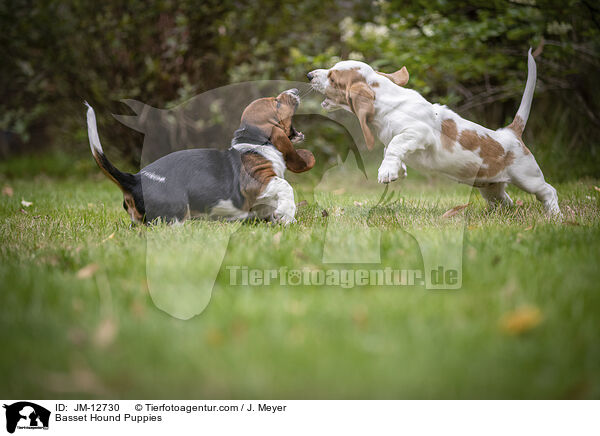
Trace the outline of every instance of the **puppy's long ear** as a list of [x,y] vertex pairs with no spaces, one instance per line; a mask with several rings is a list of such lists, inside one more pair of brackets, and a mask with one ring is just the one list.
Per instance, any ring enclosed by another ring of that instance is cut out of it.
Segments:
[[270,140],[276,148],[282,153],[287,167],[292,172],[298,173],[306,171],[312,168],[315,163],[315,159],[313,155],[309,150],[301,149],[296,150],[291,141],[282,129],[277,126],[273,126]]
[[359,121],[366,143],[368,150],[372,150],[374,145],[375,140],[368,123],[374,115],[374,106],[373,102],[375,97],[373,90],[364,82],[356,82],[347,88],[346,93],[348,104],[357,117]]
[[400,70],[390,74],[377,71],[377,73],[389,79],[394,83],[399,86],[404,86],[408,83],[409,79],[409,74],[407,69],[404,65]]

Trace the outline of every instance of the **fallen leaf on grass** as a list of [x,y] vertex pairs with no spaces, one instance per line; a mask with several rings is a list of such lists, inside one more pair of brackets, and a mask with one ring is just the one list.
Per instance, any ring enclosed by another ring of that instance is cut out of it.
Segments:
[[140,300],[136,299],[132,303],[130,307],[130,310],[133,315],[137,318],[143,318],[145,315],[146,310],[144,305]]
[[600,192],[600,188],[596,186],[594,186],[594,189],[599,192]]
[[232,337],[237,339],[242,338],[243,338],[248,330],[248,327],[246,323],[242,321],[238,320],[235,320],[231,325],[231,333]]
[[40,262],[43,263],[48,264],[52,266],[58,266],[59,262],[59,260],[57,256],[53,255],[45,255],[47,256],[43,256],[40,258]]
[[515,243],[518,244],[522,241],[522,239],[523,235],[521,233],[517,233]]
[[86,339],[86,335],[84,330],[78,327],[75,327],[68,330],[67,334],[67,338],[68,336],[69,341],[75,345],[82,345]]
[[518,335],[526,332],[534,328],[540,324],[542,320],[542,315],[540,309],[534,306],[522,306],[504,315],[501,320],[500,323],[502,330],[513,335]]
[[355,309],[352,314],[352,319],[355,325],[360,328],[364,328],[367,325],[368,321],[368,312],[366,308],[361,306],[360,306],[356,308]]
[[100,348],[104,348],[111,344],[116,336],[118,329],[116,322],[111,318],[105,318],[99,325],[96,329],[94,335],[94,344]]
[[22,199],[21,201],[21,205],[24,207],[29,207],[33,205],[33,202],[25,201],[27,200]]
[[524,229],[524,231],[529,231],[533,229],[534,227],[534,225],[530,225],[530,226]]
[[367,203],[365,202],[354,201],[354,206],[361,207],[365,205]]
[[517,206],[522,207],[524,203],[523,202],[523,201],[519,199],[520,200],[516,200],[515,202]]
[[99,268],[98,264],[92,263],[80,269],[77,273],[77,278],[80,279],[87,279],[92,277],[96,272]]
[[322,214],[321,212],[322,217],[328,217],[329,215],[328,211],[324,209],[323,211],[322,209]]
[[2,195],[6,196],[11,197],[13,196],[14,192],[13,188],[7,185],[2,188]]
[[115,234],[115,232],[114,232],[111,234],[102,241],[102,243],[103,243],[109,240],[114,238]]
[[304,207],[308,205],[308,202],[305,200],[303,200],[301,201],[296,204],[297,208],[299,208]]
[[442,216],[442,218],[448,218],[452,217],[456,215],[461,211],[466,208],[471,204],[469,203],[465,204],[456,206],[449,210],[445,212]]
[[565,220],[564,223],[566,225],[575,226],[579,226],[581,225],[577,222],[572,220]]
[[81,312],[83,310],[84,306],[83,302],[80,298],[76,297],[72,299],[72,305],[73,309],[77,312]]
[[297,249],[296,248],[293,252],[293,255],[298,258],[305,261],[310,260],[310,258],[304,254],[301,250]]
[[214,347],[219,346],[224,342],[224,337],[221,331],[217,329],[213,328],[211,328],[206,332],[205,339],[208,344]]

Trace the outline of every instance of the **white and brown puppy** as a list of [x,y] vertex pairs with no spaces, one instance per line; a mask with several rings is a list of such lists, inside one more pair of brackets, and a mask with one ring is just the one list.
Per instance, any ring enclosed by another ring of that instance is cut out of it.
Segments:
[[509,126],[496,130],[491,130],[462,118],[446,106],[428,103],[418,92],[403,87],[408,83],[409,76],[406,66],[392,74],[380,73],[365,63],[356,61],[340,61],[332,69],[317,69],[306,74],[313,88],[326,96],[322,105],[327,109],[343,108],[356,114],[361,126],[368,148],[372,149],[375,140],[368,123],[373,125],[379,138],[385,145],[384,158],[378,172],[378,182],[388,183],[406,175],[406,164],[419,170],[439,172],[459,182],[476,186],[490,205],[512,205],[512,201],[505,191],[506,183],[512,183],[526,192],[535,194],[549,215],[560,215],[556,190],[547,183],[535,159],[522,140],[522,133],[528,118],[536,82],[536,65],[529,49],[528,58],[528,77],[521,103],[513,122]]
[[187,219],[206,216],[233,219],[259,218],[287,224],[295,221],[296,208],[293,189],[284,178],[285,168],[295,172],[308,171],[316,163],[312,154],[309,150],[295,150],[293,143],[302,141],[304,136],[293,128],[292,119],[300,101],[297,89],[290,89],[275,97],[258,99],[247,106],[242,115],[240,128],[236,131],[230,148],[224,151],[213,149],[193,149],[178,151],[167,155],[146,166],[137,174],[124,173],[115,168],[105,156],[99,140],[94,110],[87,104],[87,121],[89,140],[93,156],[101,169],[123,192],[124,199],[123,206],[135,223],[150,222],[159,219],[169,222],[181,222]]

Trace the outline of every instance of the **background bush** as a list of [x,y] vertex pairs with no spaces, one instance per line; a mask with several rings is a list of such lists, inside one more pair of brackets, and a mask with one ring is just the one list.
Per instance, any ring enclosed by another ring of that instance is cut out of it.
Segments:
[[[296,2],[215,0],[133,2],[121,0],[94,2],[79,0],[52,1],[7,0],[0,3],[1,96],[0,103],[0,157],[17,152],[33,152],[49,147],[86,152],[82,100],[93,101],[102,123],[108,121],[103,114],[128,112],[119,99],[134,98],[156,107],[172,107],[204,91],[235,82],[257,79],[303,80],[307,71],[317,67],[328,67],[340,59],[361,59],[384,71],[391,72],[406,64],[411,74],[410,86],[430,100],[447,104],[461,114],[495,129],[510,122],[518,107],[526,77],[526,50],[531,46],[538,49],[538,86],[526,139],[544,169],[556,178],[599,175],[600,102],[597,84],[600,60],[600,6],[590,0],[438,1],[413,0],[393,2],[300,0]],[[140,135],[112,120],[102,132],[107,144],[119,144],[110,152],[137,164],[142,142]],[[311,132],[313,138],[319,134],[317,126]],[[347,140],[341,131],[337,140]],[[322,140],[314,147],[325,147]]]

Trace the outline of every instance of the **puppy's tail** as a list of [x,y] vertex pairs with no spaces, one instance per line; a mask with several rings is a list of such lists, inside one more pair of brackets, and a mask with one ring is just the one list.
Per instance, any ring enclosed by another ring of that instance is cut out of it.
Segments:
[[131,174],[119,171],[105,156],[100,141],[98,133],[95,113],[92,107],[86,101],[85,104],[88,107],[87,112],[87,124],[89,141],[92,154],[101,170],[125,193],[130,193],[135,184],[135,177]]
[[528,55],[528,75],[526,85],[518,111],[512,123],[507,127],[511,129],[520,137],[523,132],[529,116],[536,83],[536,65],[531,48],[529,48]]

